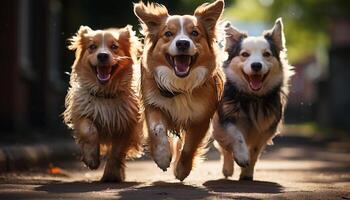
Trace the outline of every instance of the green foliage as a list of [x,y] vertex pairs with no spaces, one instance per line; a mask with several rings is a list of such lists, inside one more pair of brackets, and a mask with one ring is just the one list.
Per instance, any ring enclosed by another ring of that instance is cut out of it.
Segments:
[[272,26],[276,18],[282,17],[285,25],[285,31],[289,53],[288,55],[291,62],[294,62],[310,55],[314,55],[316,49],[320,46],[324,46],[329,44],[329,37],[327,29],[332,18],[350,18],[350,1],[342,0],[236,0],[231,7],[227,8],[224,15],[227,19],[244,21],[257,22],[263,21]]

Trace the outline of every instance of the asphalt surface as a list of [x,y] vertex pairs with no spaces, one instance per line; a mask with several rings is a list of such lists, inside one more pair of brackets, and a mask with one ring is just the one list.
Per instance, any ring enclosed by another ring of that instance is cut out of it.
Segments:
[[295,137],[286,137],[275,140],[275,145],[266,149],[262,157],[256,166],[255,181],[238,181],[239,167],[235,166],[234,178],[224,179],[221,173],[221,165],[218,152],[213,149],[209,152],[206,160],[196,166],[188,178],[181,182],[175,179],[171,169],[163,173],[152,160],[144,159],[127,162],[126,182],[120,184],[112,183],[103,183],[97,182],[102,174],[102,167],[95,171],[91,171],[84,167],[78,160],[70,162],[63,162],[58,160],[47,166],[24,171],[10,172],[0,174],[0,199],[115,199],[252,199],[339,199],[343,200],[350,199],[350,144],[346,141],[315,141],[307,138]]

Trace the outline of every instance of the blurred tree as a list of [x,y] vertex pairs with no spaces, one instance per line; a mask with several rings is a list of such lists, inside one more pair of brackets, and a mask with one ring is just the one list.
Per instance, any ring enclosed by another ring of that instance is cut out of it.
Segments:
[[226,9],[225,17],[231,19],[236,19],[250,21],[266,21],[272,24],[277,17],[282,17],[285,25],[285,29],[287,40],[287,44],[289,52],[289,59],[293,62],[313,54],[320,45],[329,45],[328,31],[330,18],[349,18],[350,14],[350,1],[340,0],[237,0],[231,7]]

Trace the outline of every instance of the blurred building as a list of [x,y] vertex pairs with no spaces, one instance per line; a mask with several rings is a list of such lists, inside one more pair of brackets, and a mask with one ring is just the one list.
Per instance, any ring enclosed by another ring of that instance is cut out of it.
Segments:
[[15,133],[38,131],[60,132],[65,129],[60,116],[64,109],[64,98],[68,84],[69,76],[64,72],[69,72],[75,55],[67,50],[67,38],[71,37],[82,24],[90,26],[94,29],[125,26],[127,23],[137,25],[137,20],[132,11],[132,3],[128,1],[88,1],[78,0],[74,1],[66,0],[15,0],[13,1],[5,1],[1,8],[1,42],[4,46],[1,55],[3,61],[0,86],[2,92],[0,104],[0,132]]
[[327,79],[322,83],[324,86],[323,91],[321,91],[320,100],[322,103],[319,109],[320,113],[318,121],[321,123],[339,130],[345,129],[350,130],[350,117],[349,113],[350,109],[350,91],[349,87],[350,65],[350,21],[349,17],[339,16],[333,16],[330,21],[330,28],[329,28],[331,43],[329,51],[329,70]]

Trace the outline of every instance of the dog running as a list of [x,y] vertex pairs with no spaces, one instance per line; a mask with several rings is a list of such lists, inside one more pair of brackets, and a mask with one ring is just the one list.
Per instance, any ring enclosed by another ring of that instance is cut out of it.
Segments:
[[293,73],[292,68],[288,63],[286,53],[285,39],[283,29],[283,24],[281,19],[277,19],[274,26],[271,30],[265,31],[261,36],[257,37],[249,36],[235,28],[228,23],[225,28],[226,40],[226,44],[225,49],[228,55],[228,59],[224,62],[223,67],[226,77],[223,95],[213,121],[213,135],[218,144],[217,146],[221,153],[223,158],[223,167],[222,171],[225,177],[233,176],[234,160],[241,168],[240,180],[253,180],[254,167],[259,155],[267,143],[271,142],[277,131],[283,115],[284,108],[286,104],[288,92],[288,83]]

